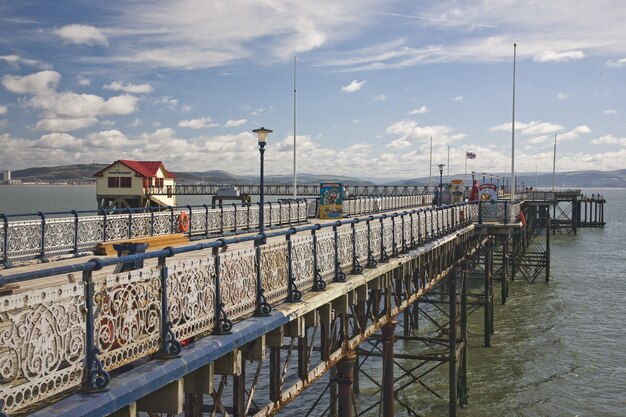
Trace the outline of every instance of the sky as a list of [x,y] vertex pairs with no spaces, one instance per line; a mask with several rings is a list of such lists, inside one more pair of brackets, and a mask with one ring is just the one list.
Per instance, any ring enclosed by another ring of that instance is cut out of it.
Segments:
[[[47,1],[0,1],[0,170],[82,163],[111,163],[118,159],[161,160],[170,171],[224,170],[236,174],[258,174],[259,154],[254,128],[272,129],[265,152],[265,170],[268,175],[293,175],[294,129],[296,134],[297,172],[389,179],[406,179],[439,174],[437,164],[445,164],[444,173],[458,176],[470,171],[497,173],[511,171],[513,136],[516,172],[551,172],[555,134],[557,141],[557,171],[626,169],[626,41],[626,6],[621,0],[572,1],[507,0],[421,1],[371,0],[219,0]],[[515,132],[512,136],[513,84],[515,88]],[[476,159],[466,160],[466,152],[476,153]],[[432,169],[429,164],[432,137]]]

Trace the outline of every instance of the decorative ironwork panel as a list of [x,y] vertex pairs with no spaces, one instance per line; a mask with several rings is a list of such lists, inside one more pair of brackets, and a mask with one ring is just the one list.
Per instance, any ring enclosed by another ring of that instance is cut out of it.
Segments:
[[52,219],[46,219],[45,230],[45,250],[47,254],[62,253],[72,250],[74,246],[74,218],[54,218]]
[[34,256],[41,253],[41,232],[42,226],[41,221],[31,222],[26,221],[22,222],[13,222],[9,223],[8,232],[8,246],[7,251],[10,257],[15,257]]
[[230,320],[235,320],[253,313],[255,309],[256,293],[256,254],[254,249],[247,249],[243,250],[239,250],[228,253],[221,257],[220,277],[222,297],[225,311]]
[[207,211],[204,207],[202,208],[192,208],[190,216],[190,232],[195,235],[203,234],[206,233],[207,219]]
[[239,230],[247,228],[248,216],[248,206],[238,206],[236,210],[237,216],[236,214],[237,219],[236,226],[237,230]]
[[92,216],[88,217],[79,217],[78,224],[78,239],[79,243],[78,247],[81,249],[93,248],[95,245],[103,240],[103,218],[100,216]]
[[114,240],[124,239],[128,238],[128,215],[126,214],[107,215],[106,222],[106,233],[107,241]]
[[4,402],[4,411],[10,413],[24,408],[59,393],[80,385],[83,371],[85,338],[85,324],[82,309],[84,302],[84,289],[82,283],[65,284],[2,297],[0,305],[0,402]]
[[4,227],[1,227],[0,225],[0,256],[4,254],[5,254],[4,239]]
[[[503,213],[504,205],[488,202],[483,202],[480,207],[482,220],[484,222],[489,222],[494,221],[501,217],[502,219],[504,216],[504,211]],[[497,212],[500,211],[500,213]]]
[[223,219],[223,227],[225,231],[230,231],[235,230],[235,211],[234,207],[230,206],[223,207],[223,213],[222,211]]
[[393,232],[391,220],[385,219],[388,220],[383,223],[384,233],[384,239],[383,244],[388,255],[390,256],[393,245]]
[[94,283],[94,321],[96,345],[100,351],[100,357],[106,370],[111,370],[155,352],[159,350],[161,319],[161,297],[160,266],[155,266],[111,275]]
[[249,217],[250,215],[249,222],[250,228],[258,228],[259,222],[259,209],[258,205],[251,205],[249,208]]
[[367,225],[365,224],[355,225],[355,231],[356,237],[355,241],[356,243],[356,256],[359,261],[363,262],[367,260],[368,251],[367,253],[368,244]]
[[318,267],[323,277],[325,278],[334,273],[334,253],[335,249],[334,234],[331,232],[326,232],[317,234],[317,251]]
[[154,235],[162,235],[171,233],[171,213],[167,211],[157,212],[154,215]]
[[285,300],[288,293],[288,250],[286,241],[278,244],[265,246],[262,249],[262,259],[261,263],[262,273],[262,280],[265,297],[270,304],[274,304]]
[[296,285],[301,291],[306,290],[312,287],[314,279],[313,260],[313,241],[312,236],[292,238],[292,261],[293,275],[295,279]]
[[210,209],[208,210],[209,218],[208,225],[209,233],[215,233],[221,231],[221,210],[219,209]]
[[[401,250],[402,244],[402,220],[400,216],[399,216],[395,218],[395,243],[397,248]],[[406,233],[405,236],[407,236]]]
[[131,226],[131,237],[137,237],[150,236],[150,214],[140,213],[142,214],[133,214]]
[[[280,204],[276,203],[271,205],[271,211],[268,204],[265,211],[266,215],[264,220],[267,223],[269,219],[269,224],[273,225],[277,225],[281,223],[281,216],[283,209]],[[271,215],[271,221],[270,219]]]
[[342,268],[351,267],[352,265],[352,233],[351,229],[347,228],[343,228],[338,230],[339,254],[339,262]]
[[169,318],[173,325],[172,329],[178,341],[212,331],[215,319],[215,282],[216,276],[214,256],[205,256],[200,258],[177,260],[168,264],[168,273],[167,286]]
[[381,227],[379,221],[373,221],[369,223],[371,228],[370,233],[370,237],[371,241],[370,245],[370,249],[375,257],[380,256],[381,252],[380,248],[381,242]]

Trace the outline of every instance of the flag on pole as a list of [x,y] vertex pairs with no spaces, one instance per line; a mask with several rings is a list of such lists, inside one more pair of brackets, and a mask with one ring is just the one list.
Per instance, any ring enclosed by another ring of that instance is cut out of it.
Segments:
[[474,159],[476,158],[476,154],[472,152],[466,152],[466,159]]

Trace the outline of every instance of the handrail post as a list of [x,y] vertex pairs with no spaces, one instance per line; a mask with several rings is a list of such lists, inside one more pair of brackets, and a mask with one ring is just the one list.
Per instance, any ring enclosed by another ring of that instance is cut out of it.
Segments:
[[132,237],[132,210],[131,208],[127,208],[128,214],[129,215],[128,220],[128,238],[131,239]]
[[313,251],[312,249],[313,257],[313,268],[314,278],[313,291],[323,291],[326,287],[326,283],[323,279],[321,275],[320,270],[318,266],[317,241],[316,228],[311,230],[312,239]]
[[338,221],[333,225],[334,243],[334,253],[335,273],[334,282],[345,282],[346,277],[341,269],[339,257],[339,244],[338,227],[342,222]]
[[380,231],[381,239],[380,247],[381,251],[381,256],[379,260],[380,263],[385,263],[389,261],[389,257],[386,252],[384,244],[384,225],[383,220],[388,216],[385,214],[382,215],[384,216],[380,218],[380,223],[381,233]]
[[234,210],[234,217],[233,232],[237,232],[238,227],[237,216],[237,205],[236,203],[232,203]]
[[504,224],[508,224],[508,209],[507,202],[505,199],[504,204]]
[[41,220],[41,236],[40,240],[41,244],[41,250],[40,257],[43,262],[48,262],[48,260],[46,254],[46,247],[45,236],[46,222],[45,215],[43,212],[39,211],[37,214],[40,216]]
[[79,256],[78,243],[78,227],[79,223],[78,214],[76,210],[71,210],[71,212],[74,216],[74,250],[73,252],[74,256]]
[[355,224],[359,222],[359,218],[355,218],[355,222],[351,223],[352,241],[352,269],[351,274],[358,274],[362,273],[363,269],[358,260],[356,245],[356,231]]
[[4,232],[3,239],[3,252],[2,256],[3,260],[2,263],[5,268],[11,268],[12,264],[9,259],[8,237],[9,231],[9,226],[8,217],[0,212],[0,216],[3,220],[3,228]]
[[270,315],[272,309],[271,305],[267,301],[264,292],[262,281],[262,252],[261,247],[266,241],[264,232],[262,235],[262,239],[255,240],[256,254],[256,307],[254,315],[258,317],[259,316],[266,316]]
[[148,208],[150,212],[150,236],[154,236],[155,222],[155,217],[154,210],[152,206],[148,206]]
[[174,234],[174,208],[171,206],[169,206],[170,212],[170,234]]
[[107,209],[103,209],[103,238],[103,242],[106,242],[107,240]]
[[219,200],[220,216],[220,235],[223,236],[224,236],[224,214],[222,200]]
[[165,250],[169,250],[169,254],[163,256],[159,256],[158,260],[158,264],[161,268],[160,272],[161,288],[161,336],[162,344],[158,356],[164,359],[169,359],[179,357],[182,350],[182,346],[180,342],[176,340],[176,336],[172,330],[172,323],[169,319],[168,294],[168,287],[167,283],[168,273],[166,258],[173,256],[173,248],[169,247]]
[[191,238],[192,234],[193,221],[192,214],[192,209],[191,205],[188,204],[186,207],[188,208],[189,212],[189,222],[188,233],[188,237]]
[[205,231],[204,236],[207,237],[209,236],[209,211],[208,206],[207,204],[203,204],[203,206],[205,209]]
[[225,306],[222,299],[221,286],[221,259],[219,255],[219,247],[214,247],[212,252],[215,260],[215,304],[214,308],[215,322],[215,327],[212,333],[220,335],[230,334],[232,329],[232,322],[228,319],[224,308]]
[[[292,242],[291,238],[292,234],[288,232],[286,235],[288,254],[288,295],[287,302],[296,302],[301,301],[302,297],[302,293],[298,290],[293,272],[293,268],[292,261],[293,263],[292,248]],[[294,234],[297,232],[292,228]]]
[[86,392],[100,392],[105,390],[110,380],[110,376],[108,372],[104,370],[103,364],[97,356],[100,352],[95,343],[94,295],[95,293],[91,270],[85,270],[82,275],[82,279],[84,284],[85,309],[86,317],[85,317],[86,331],[85,339],[86,367],[85,372],[86,376],[82,385],[82,390]]

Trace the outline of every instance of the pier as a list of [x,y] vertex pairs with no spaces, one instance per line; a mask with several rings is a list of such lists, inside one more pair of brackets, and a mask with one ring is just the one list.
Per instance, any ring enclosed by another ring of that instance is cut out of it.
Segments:
[[[135,416],[139,413],[199,416],[278,416],[296,407],[302,415],[356,416],[410,414],[404,390],[418,391],[421,399],[448,403],[449,416],[457,416],[458,407],[469,403],[467,316],[483,312],[483,345],[489,347],[496,324],[493,305],[498,297],[503,305],[509,297],[508,281],[522,278],[530,283],[550,279],[550,239],[559,223],[553,220],[559,197],[553,192],[521,194],[518,201],[481,202],[434,206],[422,194],[389,197],[383,208],[378,199],[355,199],[347,217],[336,221],[311,220],[306,202],[284,206],[263,208],[269,230],[258,234],[258,209],[217,208],[219,238],[208,233],[209,208],[186,208],[190,215],[189,243],[121,257],[74,258],[0,270],[0,286],[19,285],[13,293],[0,297],[0,358],[1,416]],[[116,241],[137,237],[161,223],[164,235],[175,230],[176,213],[160,212],[114,214],[96,221],[105,226],[115,216]],[[581,218],[588,227],[603,227],[603,197],[569,199],[595,213]],[[47,246],[50,221],[43,215],[36,223],[31,257],[53,253]],[[19,249],[10,239],[20,226],[4,217],[4,259],[10,261]],[[77,214],[67,222],[74,246],[80,244],[81,217]],[[432,382],[431,375],[441,372],[446,367],[446,389]],[[396,354],[393,346],[401,341],[410,353]]]

